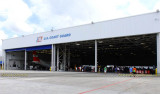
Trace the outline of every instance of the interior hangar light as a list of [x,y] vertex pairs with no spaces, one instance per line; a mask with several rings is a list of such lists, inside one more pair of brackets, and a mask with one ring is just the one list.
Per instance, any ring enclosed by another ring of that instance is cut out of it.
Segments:
[[113,45],[108,45],[111,47],[113,47]]
[[139,44],[144,45],[146,43],[141,43]]
[[99,41],[98,43],[103,43],[103,41]]

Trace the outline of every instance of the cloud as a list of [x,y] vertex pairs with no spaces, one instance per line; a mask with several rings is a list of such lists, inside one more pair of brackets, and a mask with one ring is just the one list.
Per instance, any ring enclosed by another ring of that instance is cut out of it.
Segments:
[[[0,55],[2,54],[1,51],[2,47],[2,43],[1,39],[11,38],[12,37],[16,37],[22,35],[31,34],[37,30],[41,31],[42,33],[41,27],[38,27],[38,25],[34,24],[28,22],[28,19],[32,16],[32,12],[31,10],[26,3],[22,0],[0,0]],[[39,28],[41,29],[38,29]]]
[[90,5],[91,6],[93,10],[92,11],[92,19],[96,21],[100,21],[113,19],[118,18],[125,17],[133,15],[141,14],[151,11],[149,10],[148,9],[148,8],[142,4],[139,0],[120,0],[122,1],[116,0],[87,0]]
[[160,1],[158,2],[157,2],[153,9],[156,11],[156,10],[160,10]]
[[[54,29],[58,29],[78,25],[89,23],[92,21],[94,22],[113,19],[122,17],[150,12],[151,10],[148,9],[147,6],[138,0],[120,0],[122,1],[114,0],[82,0],[76,1],[78,0],[30,0],[26,2],[23,2],[26,0],[0,0],[0,18],[6,19],[2,21],[4,22],[0,22],[0,24],[3,23],[3,28],[7,29],[10,32],[14,32],[22,35],[27,34],[31,34],[37,32],[42,32],[50,30],[53,26]],[[35,23],[32,22],[35,20]],[[2,27],[1,25],[0,28]]]
[[2,5],[3,5],[2,12],[3,10],[6,14],[7,12],[7,17],[6,21],[3,22],[4,26],[3,28],[5,28],[12,32],[18,33],[22,33],[33,32],[32,28],[28,25],[30,24],[27,24],[27,20],[32,14],[32,13],[26,3],[25,3],[21,0],[5,0],[1,1],[0,7]]
[[[58,29],[78,25],[89,23],[92,21],[94,22],[113,19],[127,16],[145,13],[149,11],[145,5],[143,4],[138,0],[123,0],[119,1],[115,0],[78,0],[80,1],[74,0],[31,0],[27,1],[27,3],[22,0],[14,0],[8,1],[10,0],[0,0],[0,14],[2,11],[3,15],[0,17],[4,17],[5,21],[3,21],[3,28],[5,28],[9,31],[17,33],[22,35],[27,34],[31,34],[37,32],[42,32],[50,30],[53,26],[54,29]],[[33,17],[31,20],[29,18]],[[32,22],[35,20],[35,23]],[[34,17],[32,16],[35,15]]]
[[8,35],[3,32],[5,31],[0,30],[0,40],[0,44],[2,44],[2,41],[1,40],[4,39],[8,38]]
[[49,29],[53,27],[57,29],[67,27],[89,23],[92,21],[95,22],[100,21],[107,20],[134,15],[150,12],[147,7],[138,0],[120,0],[122,1],[114,0],[78,0],[80,1],[74,0],[30,0],[32,6],[31,7],[32,13],[36,15],[40,21],[40,25],[46,29]]
[[[28,34],[32,34],[34,32],[35,28],[32,27],[32,23],[29,23],[28,20],[32,15],[32,12],[28,5],[22,0],[0,0],[0,13],[3,13],[1,14],[0,15],[1,18],[5,18],[6,19],[2,22],[0,22],[0,24],[3,24],[3,27],[1,26],[0,28],[4,28],[8,31],[11,32],[16,33],[20,35]],[[38,29],[38,26],[37,27]]]
[[141,1],[137,0],[132,0],[134,1],[130,1],[129,4],[128,9],[127,7],[127,12],[131,15],[143,14],[144,13],[150,12],[150,10],[147,10],[149,9],[145,6],[143,6],[145,5],[139,2]]
[[19,36],[15,34],[11,37],[14,38]]
[[35,31],[31,33],[36,33],[45,32],[44,28],[40,26],[35,24],[31,24],[30,26],[35,30],[32,31]]
[[5,31],[0,30],[0,56],[2,56],[2,41],[3,39],[7,39],[8,37],[8,35],[3,32]]
[[90,16],[89,15],[90,13],[89,8],[85,2],[84,0],[81,0],[77,2],[76,0],[30,0],[32,4],[32,5],[31,9],[34,14],[40,19],[40,25],[46,28],[51,28],[53,27],[57,29],[76,25],[83,24],[87,22]]

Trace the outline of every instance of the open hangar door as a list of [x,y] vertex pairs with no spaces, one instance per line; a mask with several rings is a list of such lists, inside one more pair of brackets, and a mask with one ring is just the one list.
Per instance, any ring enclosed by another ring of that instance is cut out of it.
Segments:
[[51,66],[51,45],[49,45],[47,46],[32,47],[26,49],[27,51],[27,65],[26,63],[27,70],[48,70],[48,72]]
[[82,67],[80,68],[82,69],[85,65],[85,69],[82,70],[85,71],[89,72],[94,71],[95,55],[95,51],[94,53],[95,47],[94,48],[95,44],[95,41],[84,41],[82,42],[77,42],[62,44],[56,45],[57,55],[57,70],[60,71],[58,70],[67,71],[83,71],[78,68]]
[[156,46],[156,34],[152,34],[148,35],[132,36],[118,38],[114,38],[98,40],[98,65],[99,65],[103,68],[108,65],[112,65],[115,67],[108,71],[113,72],[115,68],[116,67],[124,68],[134,67],[134,66],[138,68],[145,68],[149,67],[152,68],[157,66],[157,61]]
[[51,51],[52,45],[43,45],[45,46],[40,46],[32,47],[24,48],[12,49],[6,50],[6,64],[7,70],[48,70],[48,72],[51,66]]
[[6,62],[7,70],[24,70],[25,65],[24,67],[25,64],[24,62],[25,60],[25,53],[24,49],[17,49],[13,50],[7,50],[6,53]]
[[[108,65],[110,67],[127,67],[127,68],[136,66],[138,68],[143,68],[141,67],[148,68],[148,65],[151,69],[152,68],[157,66],[156,41],[156,34],[152,34],[148,35],[130,36],[124,37],[114,38],[97,40],[97,70],[103,72],[103,68]],[[95,65],[95,41],[93,40],[91,41],[86,41],[69,43],[56,45],[56,49],[58,49],[57,58],[57,70],[71,71],[81,71],[78,69],[79,67],[83,68],[83,71],[92,72],[94,71]],[[109,72],[113,72],[115,70],[109,70]],[[129,70],[128,68],[127,71]]]

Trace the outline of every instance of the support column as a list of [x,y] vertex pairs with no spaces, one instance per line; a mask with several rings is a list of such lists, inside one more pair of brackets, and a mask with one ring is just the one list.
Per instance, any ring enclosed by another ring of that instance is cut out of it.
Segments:
[[54,67],[53,71],[57,70],[56,69],[56,45],[54,45],[53,52],[53,69]]
[[56,69],[55,64],[55,58],[56,60],[55,55],[56,57],[55,53],[56,55],[55,48],[56,50],[55,45],[52,45],[52,49],[51,58],[51,67],[52,71],[55,71],[55,67]]
[[70,47],[68,50],[68,70],[70,70]]
[[3,56],[3,49],[2,51],[2,69],[3,71],[4,67],[3,63],[4,65],[3,61],[4,63]]
[[157,36],[157,72],[159,75],[160,71],[160,33],[158,33]]
[[2,71],[4,69],[3,60],[2,58]]
[[95,72],[97,72],[97,40],[95,40]]
[[5,66],[7,71],[9,68],[8,69],[9,59],[7,58],[8,56],[6,52],[5,53],[5,59],[6,63]]
[[6,70],[9,70],[9,59],[7,58],[8,56],[6,54]]
[[4,49],[3,51],[3,61],[4,65],[3,63],[3,69],[6,70],[7,70],[6,65],[7,65],[6,62],[6,53]]
[[57,45],[57,71],[59,71],[59,47]]
[[2,51],[2,70],[4,70],[4,61],[3,50]]
[[64,48],[63,59],[64,67],[64,71],[66,71],[66,44]]
[[27,67],[26,68],[27,65],[27,51],[25,49],[25,64],[24,68],[26,71]]

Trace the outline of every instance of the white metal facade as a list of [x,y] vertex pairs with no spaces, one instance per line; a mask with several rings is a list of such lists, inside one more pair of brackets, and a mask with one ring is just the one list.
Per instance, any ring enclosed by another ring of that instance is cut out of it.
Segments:
[[[108,38],[125,36],[138,35],[156,33],[160,32],[160,22],[159,17],[160,19],[160,13],[148,13],[150,14],[146,14],[135,16],[124,18],[100,22],[94,24],[90,24],[79,26],[63,29],[47,32],[29,35],[22,37],[14,38],[3,40],[2,50],[3,49],[9,49],[26,47],[43,45],[52,44],[62,43],[79,41],[90,40]],[[54,36],[56,36],[59,35],[59,37],[46,40],[43,40],[47,37]],[[42,36],[43,38],[41,42],[36,42],[37,38],[39,37]],[[70,34],[70,36],[68,37],[64,37],[60,38],[60,35],[64,35],[65,34]]]

